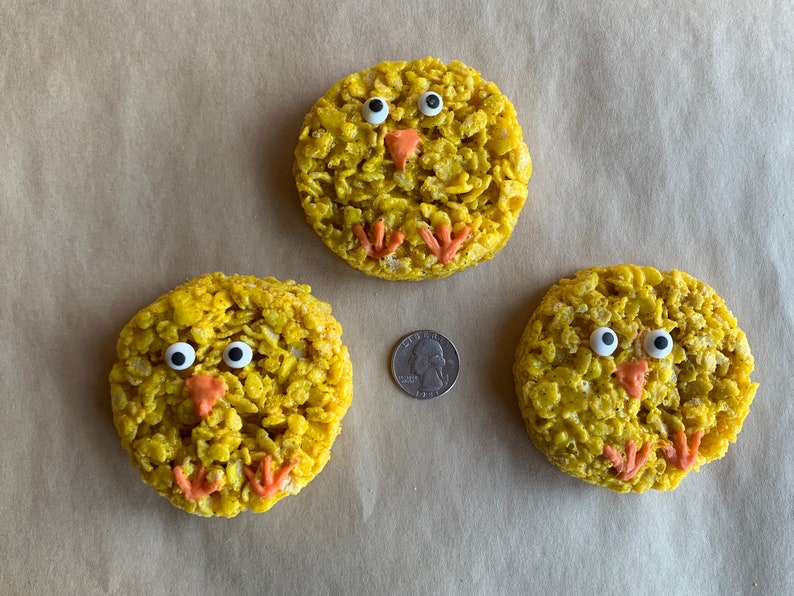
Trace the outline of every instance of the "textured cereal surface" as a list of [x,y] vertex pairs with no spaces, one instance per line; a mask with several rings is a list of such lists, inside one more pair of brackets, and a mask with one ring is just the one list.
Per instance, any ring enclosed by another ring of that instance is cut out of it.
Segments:
[[[688,473],[669,464],[662,452],[681,429],[689,440],[700,430],[703,434],[696,461],[688,472],[724,455],[730,443],[735,442],[758,386],[749,379],[754,365],[747,339],[721,298],[709,286],[678,270],[662,273],[650,267],[623,266],[583,269],[571,279],[564,279],[550,289],[527,324],[517,351],[514,374],[520,407],[531,439],[557,468],[583,480],[620,492],[674,489]],[[638,446],[649,443],[650,452],[646,462],[631,480],[619,480],[609,460],[604,455],[605,444],[622,453],[629,439]],[[613,375],[619,363],[641,357],[649,362],[640,399],[632,399]],[[656,360],[644,353],[643,339],[648,331],[664,328],[673,339],[672,353]],[[611,356],[598,356],[590,346],[591,331],[604,325],[617,333],[618,347]]]
[[[532,164],[513,106],[494,84],[483,80],[479,72],[456,61],[446,65],[433,57],[409,62],[386,62],[343,78],[315,103],[303,122],[295,152],[294,174],[300,198],[307,220],[330,250],[364,273],[392,280],[417,280],[443,277],[493,257],[508,241],[526,199]],[[382,258],[369,257],[352,230],[357,224],[370,233],[377,221],[385,223],[387,241],[396,230],[405,234],[405,240],[394,252]],[[404,173],[397,170],[384,144],[384,135],[393,130],[415,128],[421,140],[415,155],[409,159]],[[418,233],[424,228],[436,233],[441,225],[449,226],[454,240],[467,225],[471,232],[449,264],[441,262]],[[390,103],[389,117],[380,125],[369,124],[361,115],[365,100],[380,96]],[[424,116],[418,109],[419,96],[426,91],[437,92],[444,100],[443,110],[435,116]]]
[[[215,273],[191,280],[138,312],[123,329],[117,343],[118,360],[110,375],[113,417],[123,445],[143,480],[181,509],[203,516],[233,516],[244,510],[265,511],[286,495],[297,493],[323,469],[352,397],[352,369],[347,351],[341,340],[342,328],[332,315],[330,306],[310,295],[310,287],[287,281]],[[252,492],[245,468],[254,471],[265,456],[271,455],[274,472],[289,461],[298,460],[281,490],[271,498],[261,498]],[[186,380],[197,375],[207,375],[224,380],[227,390],[204,419],[200,418],[186,388]],[[187,498],[174,480],[174,468],[180,465],[189,478],[204,467],[207,481],[223,483],[220,489],[195,501]],[[164,362],[165,349],[176,342],[187,342],[196,350],[195,364],[184,371],[173,370]],[[231,369],[223,360],[224,349],[231,341],[245,341],[253,350],[253,360],[242,369]]]

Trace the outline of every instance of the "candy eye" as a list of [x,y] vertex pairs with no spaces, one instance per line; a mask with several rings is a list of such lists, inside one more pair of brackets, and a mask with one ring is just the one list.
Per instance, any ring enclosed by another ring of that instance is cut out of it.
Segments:
[[363,116],[365,120],[371,124],[378,125],[385,121],[389,113],[389,107],[387,102],[385,99],[378,97],[369,98],[364,104],[363,109]]
[[253,355],[251,347],[247,344],[241,341],[236,341],[231,343],[225,348],[223,356],[224,362],[230,367],[239,369],[244,367],[251,362]]
[[429,91],[420,95],[418,102],[419,109],[423,115],[431,117],[440,113],[443,106],[443,100],[439,94],[431,91]]
[[607,327],[599,327],[592,332],[590,338],[591,347],[596,354],[602,356],[609,356],[616,350],[618,343],[618,338],[614,331],[613,331]]
[[191,366],[195,360],[195,350],[190,344],[183,342],[178,342],[171,345],[166,349],[165,354],[166,363],[171,369],[179,371],[184,370]]
[[671,352],[673,345],[673,341],[669,333],[661,328],[650,332],[645,336],[643,344],[646,352],[651,357],[659,359],[667,356]]

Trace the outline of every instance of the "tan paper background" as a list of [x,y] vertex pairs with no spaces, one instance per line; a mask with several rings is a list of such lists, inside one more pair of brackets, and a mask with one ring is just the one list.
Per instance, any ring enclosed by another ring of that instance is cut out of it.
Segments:
[[[794,592],[794,498],[792,364],[794,353],[794,240],[794,13],[785,1],[621,2],[405,1],[401,3],[321,2],[4,2],[0,8],[0,432],[0,592],[12,594],[388,594],[644,593],[649,594],[781,594]],[[190,277],[214,270],[298,279],[333,306],[355,365],[355,398],[327,468],[310,486],[265,514],[206,520],[183,514],[138,480],[112,426],[107,379],[119,330],[137,310]],[[550,466],[526,437],[514,395],[510,366],[521,329],[549,285],[583,267],[623,262],[682,269],[711,284],[724,297],[750,339],[761,389],[737,445],[671,493],[616,495],[570,478]],[[462,60],[495,81],[516,106],[535,167],[528,202],[509,245],[492,261],[439,282],[391,283],[360,275],[329,252],[304,222],[290,172],[299,124],[314,100],[339,78],[382,61],[428,56]],[[457,344],[462,372],[452,393],[431,401],[412,400],[393,384],[388,369],[391,349],[403,334],[422,328],[437,329]]]

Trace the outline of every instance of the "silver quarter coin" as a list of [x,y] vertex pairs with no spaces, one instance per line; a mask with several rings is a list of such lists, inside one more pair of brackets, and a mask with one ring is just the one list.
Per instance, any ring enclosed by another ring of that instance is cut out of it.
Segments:
[[405,336],[396,346],[392,355],[392,375],[397,384],[408,394],[418,399],[430,399],[441,395],[450,390],[456,381],[460,366],[460,359],[456,348],[446,337],[439,333],[429,330],[420,330]]

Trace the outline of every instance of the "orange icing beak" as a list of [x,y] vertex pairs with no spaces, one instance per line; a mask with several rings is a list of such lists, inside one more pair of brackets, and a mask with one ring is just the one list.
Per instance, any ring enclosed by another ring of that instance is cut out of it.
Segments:
[[630,398],[636,399],[641,398],[645,380],[645,373],[648,369],[648,365],[647,361],[643,359],[626,361],[618,365],[615,370],[615,375],[617,379],[626,390]]
[[224,396],[227,388],[224,380],[207,374],[200,374],[190,378],[185,381],[185,385],[194,404],[197,413],[201,418],[205,418],[210,412],[219,398]]
[[403,172],[405,169],[407,161],[415,152],[421,140],[415,129],[402,129],[387,133],[384,137],[384,141],[397,170]]

